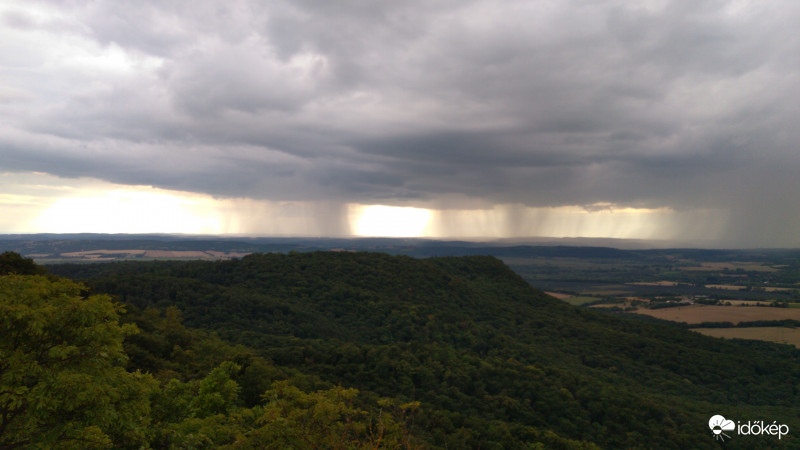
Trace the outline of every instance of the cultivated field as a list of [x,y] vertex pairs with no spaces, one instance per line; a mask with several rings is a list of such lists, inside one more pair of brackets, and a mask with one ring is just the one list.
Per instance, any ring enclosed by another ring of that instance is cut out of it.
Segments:
[[545,292],[545,293],[558,299],[568,303],[575,306],[579,306],[583,305],[587,303],[594,302],[600,299],[596,297],[586,296],[577,296],[568,294],[553,292]]
[[154,250],[146,250],[143,257],[150,258],[208,258],[210,255],[203,251],[176,251]]
[[767,292],[787,292],[793,290],[792,288],[778,287],[763,287],[763,289]]
[[692,330],[709,336],[732,339],[733,338],[761,340],[789,344],[800,348],[800,330],[795,328],[777,327],[755,327],[751,328],[697,328]]
[[800,320],[800,308],[793,308],[729,306],[701,305],[690,305],[658,309],[648,309],[640,308],[633,313],[652,316],[660,319],[691,324],[706,322],[729,322],[734,323],[768,320],[784,320],[789,319]]
[[698,266],[682,267],[681,270],[698,271],[713,271],[736,270],[763,272],[774,272],[780,270],[758,262],[736,261],[730,262],[703,262]]
[[594,288],[579,292],[581,295],[590,296],[600,297],[609,296],[622,296],[629,295],[633,292],[631,290],[627,289],[625,285],[608,285],[601,288]]
[[714,285],[715,284],[708,284],[710,285],[705,285],[706,288],[713,289],[728,290],[732,290],[737,291],[746,289],[746,287],[742,286],[724,284],[722,285],[718,284]]
[[245,256],[249,253],[231,251],[227,252],[208,250],[179,250],[123,249],[119,250],[97,249],[99,250],[80,251],[48,254],[36,254],[36,260],[39,262],[56,262],[89,261],[94,262],[109,261],[121,259],[204,259],[211,260],[233,258],[239,258]]
[[680,284],[680,283],[673,281],[657,281],[653,282],[638,282],[626,283],[630,285],[645,286],[676,286]]

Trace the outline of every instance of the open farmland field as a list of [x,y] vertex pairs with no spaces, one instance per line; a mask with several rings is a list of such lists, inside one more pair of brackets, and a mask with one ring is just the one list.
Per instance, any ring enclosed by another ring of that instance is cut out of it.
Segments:
[[761,340],[789,344],[794,346],[800,348],[800,330],[795,328],[779,327],[754,327],[750,328],[697,328],[692,330],[710,336],[729,339],[736,338],[742,339]]
[[[82,251],[62,253],[61,256],[66,257],[96,257],[100,255],[119,255],[123,254],[128,255],[137,255],[142,256],[145,252],[145,250],[104,250],[100,250]],[[44,255],[38,255],[41,256],[47,256],[46,254]]]
[[679,282],[662,280],[663,281],[645,282],[636,282],[626,283],[630,285],[643,286],[677,286],[680,284]]
[[547,294],[558,299],[566,302],[572,305],[579,306],[589,303],[594,302],[600,300],[596,297],[586,296],[576,296],[574,295],[555,292],[544,292]]
[[146,250],[144,254],[145,258],[208,258],[210,255],[203,251],[176,251],[154,250]]
[[745,290],[746,288],[745,286],[741,286],[725,284],[719,284],[713,285],[708,285],[704,286],[709,289],[728,290],[738,291],[741,290]]
[[150,249],[98,249],[91,250],[45,254],[36,254],[36,260],[41,263],[78,262],[103,262],[117,260],[156,259],[198,259],[213,260],[235,258],[240,258],[250,253],[246,252],[205,250],[172,250]]
[[698,266],[682,267],[682,270],[697,271],[712,271],[735,270],[739,270],[761,272],[774,272],[780,270],[760,262],[733,261],[731,262],[703,262]]
[[665,320],[693,324],[705,322],[729,322],[736,324],[743,322],[781,320],[791,319],[800,321],[800,308],[753,307],[735,306],[690,305],[669,308],[655,309],[639,309],[633,312]]

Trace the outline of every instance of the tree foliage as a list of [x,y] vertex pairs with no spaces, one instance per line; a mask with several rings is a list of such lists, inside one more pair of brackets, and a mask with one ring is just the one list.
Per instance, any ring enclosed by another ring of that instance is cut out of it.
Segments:
[[81,286],[67,279],[53,280],[40,276],[7,275],[0,277],[0,410],[0,445],[11,448],[38,446],[47,447],[55,445],[79,448],[108,445],[114,442],[146,442],[148,432],[149,394],[155,385],[149,377],[138,373],[128,373],[124,367],[123,338],[135,331],[133,326],[118,325],[120,306],[112,303],[108,296],[100,295],[81,298]]
[[41,275],[46,272],[44,268],[38,265],[30,258],[24,258],[16,252],[7,251],[0,254],[0,275],[16,274],[21,275]]

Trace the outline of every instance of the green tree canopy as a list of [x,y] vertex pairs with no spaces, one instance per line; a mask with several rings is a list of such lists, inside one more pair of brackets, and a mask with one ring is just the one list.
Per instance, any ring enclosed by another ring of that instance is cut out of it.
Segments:
[[122,326],[117,322],[121,306],[111,302],[109,296],[97,295],[84,298],[80,295],[85,288],[69,280],[63,279],[52,280],[42,276],[0,275],[0,448],[45,448],[55,446],[70,448],[133,446],[148,441],[149,395],[156,386],[151,377],[125,371],[122,342],[125,336],[136,331],[133,325]]
[[43,274],[46,272],[44,268],[35,264],[35,263],[32,259],[23,257],[17,253],[9,251],[7,251],[0,254],[0,275],[14,274],[25,275],[30,275]]

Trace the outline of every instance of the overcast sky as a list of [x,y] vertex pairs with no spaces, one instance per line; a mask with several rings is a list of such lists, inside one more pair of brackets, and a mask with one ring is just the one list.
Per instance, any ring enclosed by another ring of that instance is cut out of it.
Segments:
[[[352,233],[356,205],[404,206],[430,210],[427,235],[443,237],[560,235],[719,240],[727,245],[800,246],[800,1],[780,1],[471,1],[467,0],[387,1],[23,1],[3,0],[0,6],[0,210],[0,232],[21,231],[8,216],[23,205],[31,218],[69,193],[92,186],[102,193],[134,186],[182,198],[200,198],[239,221],[235,232],[344,235]],[[49,231],[40,213],[31,231]]]

